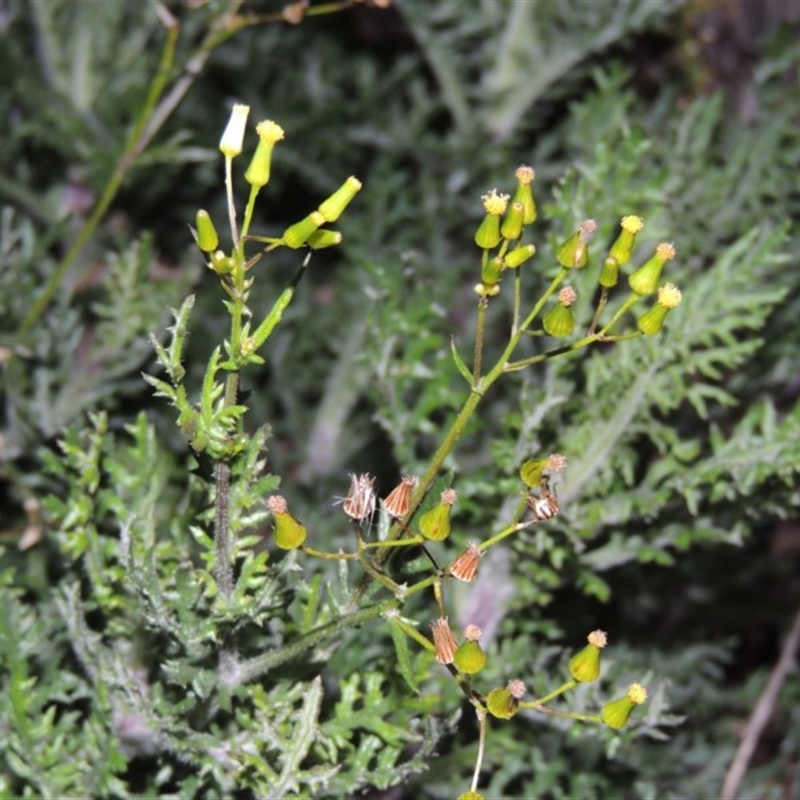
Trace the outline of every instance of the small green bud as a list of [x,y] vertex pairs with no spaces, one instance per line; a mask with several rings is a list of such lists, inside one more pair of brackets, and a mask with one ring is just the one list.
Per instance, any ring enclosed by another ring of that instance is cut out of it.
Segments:
[[419,522],[419,529],[424,538],[434,541],[443,541],[449,536],[451,528],[450,519],[451,508],[457,498],[457,492],[451,488],[442,492],[439,503],[428,511],[421,515]]
[[482,274],[481,276],[483,284],[491,286],[499,282],[504,264],[503,258],[495,257],[486,260],[482,267]]
[[556,248],[556,258],[561,265],[568,268],[581,268],[587,265],[588,259],[588,243],[591,236],[597,228],[597,223],[590,219],[583,222],[575,233]]
[[519,246],[505,256],[504,259],[505,267],[513,269],[518,267],[533,256],[536,252],[536,247],[532,244],[528,244]]
[[523,165],[516,170],[515,175],[517,179],[517,188],[513,197],[512,202],[520,202],[523,206],[523,220],[525,225],[529,225],[535,221],[537,217],[537,207],[532,192],[532,183],[535,178],[535,172],[531,167]]
[[[477,673],[484,668],[487,660],[487,656],[476,639],[467,638],[457,649],[454,658],[454,663],[458,670],[466,675],[472,675]],[[481,632],[478,628],[478,638]]]
[[657,246],[655,254],[644,264],[632,273],[629,277],[629,285],[634,293],[641,296],[653,295],[657,290],[663,266],[675,257],[675,247],[670,243],[662,242]]
[[614,257],[610,256],[605,259],[601,269],[599,279],[600,285],[606,288],[611,288],[617,284],[619,273],[619,263]]
[[332,223],[339,219],[342,213],[358,191],[362,188],[362,183],[355,176],[350,176],[339,188],[320,205],[318,210],[327,223]]
[[222,275],[232,273],[234,266],[234,262],[232,258],[220,250],[216,250],[209,254],[210,266],[218,275]]
[[589,634],[588,640],[589,644],[578,653],[572,657],[569,663],[569,672],[574,680],[585,683],[592,682],[600,676],[600,652],[607,642],[607,637],[604,631],[596,630]]
[[620,233],[610,250],[609,256],[616,260],[617,264],[621,266],[625,264],[630,260],[632,253],[636,234],[644,227],[644,223],[642,219],[633,215],[629,215],[622,218],[620,223],[621,227]]
[[215,227],[208,212],[203,209],[199,209],[196,215],[197,242],[200,249],[206,253],[210,253],[218,248],[219,238]]
[[545,332],[552,336],[559,337],[569,336],[573,332],[575,325],[574,315],[571,307],[577,297],[575,290],[569,286],[565,286],[558,293],[558,304],[549,309],[543,319],[543,325]]
[[317,230],[325,221],[324,217],[317,211],[315,211],[299,222],[294,224],[287,228],[282,237],[283,243],[293,249],[297,249],[305,244],[313,232]]
[[487,297],[485,298],[496,296],[500,291],[500,287],[499,283],[491,284],[480,283],[475,285],[474,290],[480,297]]
[[221,138],[219,149],[227,158],[233,158],[240,154],[242,150],[245,129],[250,107],[243,104],[235,104],[233,108],[228,122]]
[[608,727],[619,730],[623,728],[627,723],[634,707],[645,702],[647,695],[645,688],[639,684],[632,684],[629,688],[627,694],[623,697],[609,703],[604,706],[601,711],[601,718]]
[[307,242],[308,246],[313,250],[318,250],[337,245],[341,243],[342,239],[341,232],[324,229],[318,229],[309,236]]
[[245,179],[251,186],[260,188],[267,184],[270,176],[272,155],[275,144],[284,138],[284,131],[278,124],[270,120],[259,122],[256,128],[259,140],[256,150],[245,174]]
[[307,535],[306,528],[288,512],[288,507],[285,499],[280,495],[273,495],[267,499],[267,508],[273,514],[275,541],[277,547],[286,550],[294,550],[301,546],[305,540]]
[[520,202],[514,200],[510,205],[504,218],[501,225],[500,232],[503,238],[512,241],[519,239],[522,233],[524,221],[524,205]]
[[672,284],[667,283],[659,289],[657,304],[647,311],[638,319],[637,326],[644,335],[653,335],[660,332],[668,312],[680,304],[682,297],[680,290]]
[[490,691],[486,698],[487,710],[495,717],[501,719],[509,719],[517,713],[519,706],[518,702],[507,688],[495,688]]

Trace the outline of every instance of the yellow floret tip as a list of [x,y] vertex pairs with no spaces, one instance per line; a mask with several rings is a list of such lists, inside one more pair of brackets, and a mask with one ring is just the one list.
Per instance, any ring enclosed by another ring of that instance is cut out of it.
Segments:
[[272,120],[265,120],[258,123],[256,127],[256,131],[261,140],[270,143],[275,143],[284,139],[284,131],[282,127]]
[[656,253],[664,262],[675,259],[676,251],[672,242],[663,242],[658,244],[656,249]]
[[640,217],[633,215],[627,215],[622,218],[620,224],[624,230],[632,234],[638,233],[644,226],[644,222]]
[[486,213],[495,216],[499,216],[505,213],[511,195],[498,193],[496,189],[492,189],[486,194],[481,197],[482,202]]
[[680,305],[682,298],[682,293],[674,284],[668,283],[658,289],[658,305],[667,309],[672,309]]
[[637,705],[644,703],[647,698],[647,691],[641,684],[635,683],[629,687],[627,695],[628,699],[633,703]]

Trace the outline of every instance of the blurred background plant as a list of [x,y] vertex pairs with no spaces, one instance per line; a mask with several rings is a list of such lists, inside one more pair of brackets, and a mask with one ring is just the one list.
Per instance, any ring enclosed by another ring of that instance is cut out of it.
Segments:
[[[484,559],[479,586],[464,591],[453,614],[483,627],[499,679],[552,672],[595,626],[610,631],[615,683],[651,674],[650,724],[625,735],[522,715],[492,730],[483,790],[486,797],[705,796],[719,793],[741,733],[774,668],[800,599],[798,298],[800,121],[798,3],[763,2],[399,0],[387,8],[348,2],[289,7],[299,25],[282,21],[283,3],[219,0],[162,3],[7,0],[0,9],[0,104],[4,132],[0,163],[0,343],[3,416],[0,432],[0,493],[4,619],[0,637],[4,795],[179,793],[225,792],[226,757],[199,734],[211,677],[204,631],[184,631],[170,646],[194,671],[174,675],[173,694],[148,698],[149,653],[164,651],[125,616],[92,615],[92,602],[125,607],[118,572],[106,575],[107,595],[91,598],[74,559],[102,568],[118,560],[125,530],[108,529],[124,504],[148,518],[155,551],[177,566],[184,555],[169,544],[190,527],[199,489],[169,410],[139,377],[154,368],[146,334],[161,330],[190,289],[198,297],[185,362],[194,383],[227,322],[186,227],[200,206],[224,220],[217,147],[224,111],[241,100],[288,130],[272,169],[283,176],[258,209],[260,227],[276,236],[354,173],[365,187],[343,221],[344,244],[320,253],[275,336],[267,363],[244,388],[253,419],[271,426],[269,471],[281,477],[305,523],[334,548],[341,528],[330,499],[345,492],[347,472],[370,471],[383,489],[425,464],[463,394],[448,343],[471,340],[477,198],[521,163],[533,164],[546,220],[542,254],[590,215],[602,222],[596,241],[610,241],[618,215],[637,212],[647,219],[644,244],[675,236],[680,254],[671,273],[686,297],[667,334],[549,365],[499,386],[449,463],[461,496],[453,534],[463,544],[509,516],[519,464],[532,454],[560,450],[571,462],[560,489],[559,536],[521,535],[503,557]],[[329,663],[324,686],[295,665],[278,675],[280,692],[250,687],[264,718],[250,717],[241,728],[263,745],[241,790],[269,774],[283,791],[337,795],[401,784],[407,797],[451,797],[466,786],[477,746],[475,725],[443,681],[410,699],[385,631],[371,627],[312,657]],[[742,793],[767,797],[800,795],[797,675],[785,682],[742,784]],[[304,565],[303,581],[282,561],[258,621],[290,618],[295,633],[312,626],[325,569]],[[299,264],[291,255],[274,258],[252,302],[266,309]],[[487,349],[501,347],[512,308],[500,300],[487,318]],[[69,537],[45,524],[49,514],[82,509]],[[194,719],[180,721],[181,685],[192,685]],[[154,730],[146,709],[175,714],[171,727]],[[176,567],[178,607],[196,602]],[[122,687],[131,708],[97,692],[101,686]],[[335,776],[308,766],[319,762],[345,764]],[[589,301],[574,308],[580,324],[589,325]],[[199,768],[189,755],[205,749],[210,759]],[[325,720],[316,741],[302,727]]]

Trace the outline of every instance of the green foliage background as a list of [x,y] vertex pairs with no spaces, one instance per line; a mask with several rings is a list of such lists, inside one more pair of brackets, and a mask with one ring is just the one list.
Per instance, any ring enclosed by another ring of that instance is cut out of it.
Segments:
[[[598,219],[597,242],[610,242],[620,215],[637,212],[647,221],[643,246],[674,238],[679,254],[668,275],[685,293],[664,334],[561,360],[500,383],[448,465],[460,492],[455,543],[481,538],[505,519],[517,496],[517,466],[529,456],[558,450],[569,457],[554,534],[526,533],[484,564],[478,584],[457,595],[453,618],[489,629],[491,679],[523,678],[540,693],[559,683],[565,661],[594,626],[610,631],[611,646],[602,693],[641,678],[652,692],[640,725],[621,735],[538,715],[492,726],[482,781],[486,797],[683,797],[716,795],[737,743],[737,734],[766,680],[800,596],[796,546],[800,425],[798,394],[800,96],[796,91],[800,46],[788,22],[765,33],[737,87],[722,86],[697,47],[698,10],[673,0],[399,1],[391,10],[359,7],[290,27],[280,22],[248,26],[214,48],[174,112],[135,162],[111,208],[33,326],[24,321],[111,173],[157,69],[166,31],[154,3],[10,0],[0,31],[0,114],[0,325],[2,353],[0,683],[1,793],[5,796],[216,796],[230,793],[337,797],[402,784],[407,797],[453,797],[468,787],[476,746],[476,728],[462,697],[421,653],[411,664],[422,686],[415,696],[400,676],[388,627],[373,622],[318,645],[255,682],[239,686],[217,669],[214,641],[220,629],[236,629],[250,658],[338,618],[359,575],[256,548],[245,595],[226,619],[215,616],[193,576],[203,535],[197,517],[208,466],[191,460],[167,404],[155,399],[139,373],[156,371],[146,334],[163,331],[188,292],[197,294],[185,364],[196,386],[226,323],[218,296],[186,229],[200,206],[225,219],[218,141],[231,102],[240,100],[286,128],[259,213],[260,233],[277,235],[354,173],[365,186],[342,220],[343,247],[316,255],[261,368],[244,387],[253,429],[268,424],[269,469],[241,489],[242,530],[265,532],[254,498],[280,485],[319,546],[334,548],[344,530],[331,498],[346,493],[348,472],[371,471],[385,493],[400,473],[421,472],[463,396],[448,340],[470,347],[478,264],[472,238],[487,188],[511,189],[517,164],[532,164],[544,219],[528,286],[534,299],[548,282],[546,253],[583,218]],[[797,675],[783,689],[769,736],[744,785],[749,796],[800,795]],[[231,2],[167,4],[180,23],[175,63],[182,64]],[[297,266],[291,255],[271,259],[252,303],[267,308]],[[488,347],[502,347],[511,301],[501,296],[488,317]],[[596,707],[597,689],[585,687],[570,707]],[[254,475],[261,433],[247,453],[241,475]],[[404,610],[427,624],[433,610],[421,599]],[[575,280],[580,297],[592,296],[588,269]],[[253,1],[242,13],[270,13],[278,6]],[[39,532],[43,539],[25,550],[17,543]],[[588,299],[576,311],[589,324]]]

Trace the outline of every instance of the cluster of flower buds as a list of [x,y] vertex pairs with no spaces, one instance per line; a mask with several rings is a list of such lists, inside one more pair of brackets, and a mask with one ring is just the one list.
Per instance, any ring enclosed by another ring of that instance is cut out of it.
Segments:
[[[517,187],[513,198],[494,189],[481,197],[485,214],[474,236],[475,244],[484,251],[481,281],[474,289],[479,296],[486,298],[499,294],[502,274],[505,270],[518,268],[536,253],[534,244],[522,244],[521,239],[525,227],[536,221],[537,209],[531,185],[535,177],[534,169],[523,165],[516,170]],[[498,255],[489,258],[489,251],[499,247]]]

